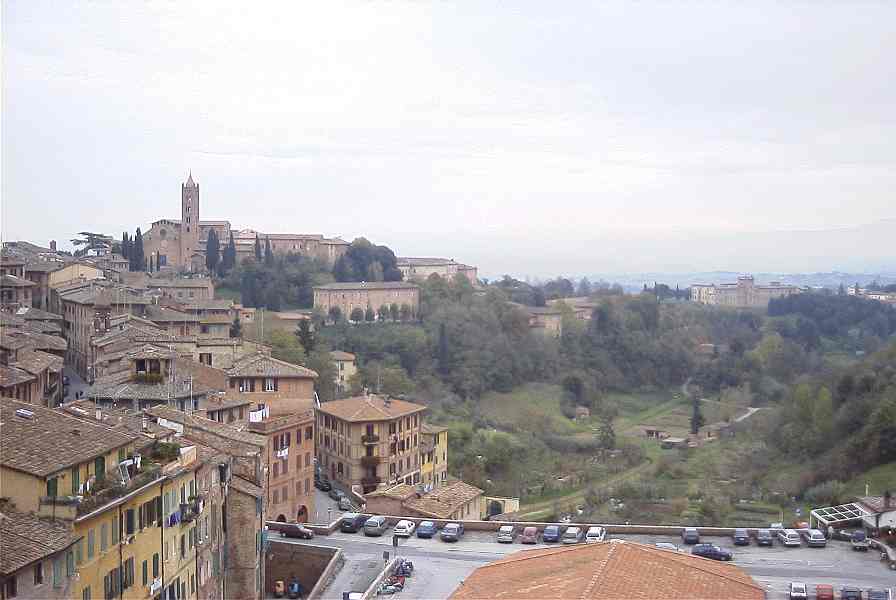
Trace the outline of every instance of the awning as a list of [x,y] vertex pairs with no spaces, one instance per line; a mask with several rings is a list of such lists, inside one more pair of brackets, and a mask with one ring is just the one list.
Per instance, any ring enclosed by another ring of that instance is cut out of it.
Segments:
[[873,514],[857,503],[850,503],[841,505],[829,507],[814,509],[810,512],[810,526],[814,520],[822,526],[825,527],[861,520]]

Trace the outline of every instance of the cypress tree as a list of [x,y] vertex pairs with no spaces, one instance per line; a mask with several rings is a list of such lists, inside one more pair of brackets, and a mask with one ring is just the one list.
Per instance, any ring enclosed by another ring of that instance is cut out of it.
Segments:
[[218,238],[216,233],[213,229],[209,231],[206,246],[206,265],[210,273],[214,273],[220,261],[220,251]]
[[266,238],[265,247],[265,256],[264,258],[266,266],[271,267],[274,265],[274,258],[272,249],[269,238]]
[[254,250],[255,252],[255,257],[256,261],[260,263],[262,259],[262,250],[260,242],[260,238],[256,237]]

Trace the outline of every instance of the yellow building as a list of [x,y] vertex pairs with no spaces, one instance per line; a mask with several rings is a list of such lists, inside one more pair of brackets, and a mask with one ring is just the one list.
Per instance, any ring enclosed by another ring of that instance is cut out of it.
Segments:
[[420,448],[421,484],[437,487],[447,482],[447,471],[448,431],[446,427],[429,424],[424,422],[421,427],[421,444]]
[[[204,503],[212,478],[196,478],[200,465],[197,448],[162,440],[174,433],[166,430],[157,440],[148,427],[129,427],[116,421],[113,427],[84,412],[83,417],[3,398],[0,402],[0,421],[5,425],[0,444],[0,493],[15,503],[15,509],[68,522],[77,541],[59,568],[80,573],[71,586],[71,598],[86,600],[94,598],[197,598],[197,589],[205,583],[196,574],[199,547],[220,529],[216,507],[206,510]],[[210,575],[220,574],[219,563]]]

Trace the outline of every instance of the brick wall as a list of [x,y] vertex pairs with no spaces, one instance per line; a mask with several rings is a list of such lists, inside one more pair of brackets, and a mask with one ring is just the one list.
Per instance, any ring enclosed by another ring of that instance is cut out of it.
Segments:
[[257,581],[261,567],[260,554],[258,547],[262,521],[257,513],[256,497],[240,491],[231,486],[226,505],[227,533],[227,559],[224,570],[225,578],[225,594],[227,598],[257,598],[261,597],[257,590]]
[[271,541],[266,557],[265,568],[265,594],[272,595],[276,580],[282,580],[287,585],[294,576],[298,578],[306,597],[315,586],[323,573],[337,554],[336,548],[306,544],[300,544],[282,543],[275,536]]

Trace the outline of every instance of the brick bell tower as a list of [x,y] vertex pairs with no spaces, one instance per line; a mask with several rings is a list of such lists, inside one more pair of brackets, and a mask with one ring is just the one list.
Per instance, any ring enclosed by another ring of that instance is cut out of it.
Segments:
[[181,263],[180,267],[188,271],[193,271],[192,257],[195,253],[200,252],[199,199],[199,186],[194,182],[190,171],[188,179],[182,186],[182,209],[180,239],[180,251]]

